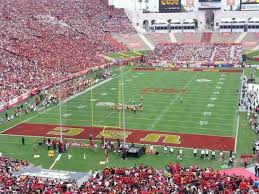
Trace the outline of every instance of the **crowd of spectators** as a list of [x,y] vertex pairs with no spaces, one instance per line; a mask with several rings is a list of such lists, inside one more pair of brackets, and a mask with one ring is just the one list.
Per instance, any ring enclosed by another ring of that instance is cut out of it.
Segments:
[[39,177],[23,176],[14,176],[13,173],[28,165],[28,161],[22,161],[11,159],[0,155],[0,193],[42,193],[46,194],[59,193],[64,193],[68,194],[75,193],[136,193],[144,194],[155,193],[176,193],[181,194],[208,193],[222,193],[227,194],[234,193],[245,193],[254,194],[259,192],[258,188],[254,186],[254,179],[235,175],[227,175],[211,168],[200,169],[196,164],[189,167],[183,167],[178,163],[174,164],[170,163],[166,166],[164,170],[157,170],[152,167],[143,165],[143,164],[129,168],[106,168],[101,171],[97,172],[87,181],[81,185],[76,185],[75,181],[52,179],[48,179]]
[[187,43],[177,44],[175,43],[169,44],[168,43],[164,44],[162,43],[157,45],[153,52],[152,51],[146,60],[146,64],[150,66],[156,66],[160,64],[181,64],[185,63],[206,64],[220,63],[227,64],[239,64],[240,58],[240,49],[241,45],[237,44],[191,44]]
[[16,171],[20,170],[23,166],[27,166],[29,162],[25,161],[17,160],[8,158],[1,155],[0,160],[0,193],[12,193],[16,194],[21,193],[42,193],[46,194],[61,193],[65,193],[69,194],[73,193],[78,190],[77,189],[76,184],[74,181],[68,181],[70,180],[63,181],[55,179],[49,179],[37,177],[27,176],[15,176],[12,174]]
[[[90,67],[99,66],[108,63],[101,55],[111,52],[128,49],[111,37],[111,33],[124,33],[135,32],[123,10],[109,6],[105,0],[93,0],[61,1],[57,0],[47,1],[22,0],[18,3],[12,0],[8,1],[0,0],[0,28],[5,30],[0,30],[0,104],[14,98],[33,88],[55,83],[59,78],[64,78],[71,74],[78,72]],[[56,73],[61,71],[61,77]]]
[[99,83],[99,82],[108,78],[111,76],[111,70],[109,66],[106,67],[89,71],[89,73],[96,73],[95,77],[88,78],[87,75],[67,80],[58,84],[56,84],[51,87],[41,91],[38,91],[35,95],[34,93],[34,98],[31,98],[19,105],[15,109],[11,110],[6,110],[5,114],[5,118],[3,120],[9,121],[14,119],[24,114],[27,114],[31,112],[39,111],[44,108],[59,104],[59,100],[63,101],[74,95],[84,91],[84,90],[88,88],[92,85]]
[[251,127],[257,134],[259,131],[259,123],[258,119],[259,109],[259,89],[252,85],[249,86],[249,82],[251,84],[254,80],[254,76],[253,73],[249,79],[245,76],[242,77],[242,81],[241,96],[239,107],[240,111],[248,112],[247,113],[247,119],[248,117],[250,124],[251,122]]
[[142,194],[155,193],[224,193],[232,193],[238,191],[241,193],[255,193],[259,191],[253,187],[253,178],[248,179],[238,176],[232,176],[224,174],[210,168],[202,169],[194,165],[187,168],[181,167],[180,163],[175,164],[171,163],[166,166],[165,174],[156,170],[151,167],[142,165],[129,168],[105,168],[102,173],[98,173],[92,178],[81,186],[80,191],[90,193],[94,192],[107,193],[138,193]]

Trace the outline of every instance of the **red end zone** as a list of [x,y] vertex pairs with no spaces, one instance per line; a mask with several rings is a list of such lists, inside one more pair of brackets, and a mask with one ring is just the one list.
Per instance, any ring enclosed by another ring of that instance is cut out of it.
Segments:
[[[143,144],[164,145],[179,147],[194,148],[202,149],[219,150],[229,151],[230,150],[234,150],[235,142],[235,138],[233,137],[214,136],[206,135],[186,134],[155,131],[148,130],[126,129],[126,141],[131,143],[131,142]],[[115,139],[123,137],[123,133],[122,129],[114,128],[90,127],[72,126],[63,126],[63,137],[73,139],[87,140],[90,134],[93,135],[93,139],[97,139],[100,140],[102,135],[107,139]],[[4,131],[0,134],[9,135],[25,136],[46,137],[60,137],[60,130],[58,125],[38,124],[23,123]]]

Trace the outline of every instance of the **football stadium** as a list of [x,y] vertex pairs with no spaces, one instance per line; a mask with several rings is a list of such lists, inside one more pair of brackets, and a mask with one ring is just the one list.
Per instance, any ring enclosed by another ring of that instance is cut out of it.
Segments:
[[259,193],[259,14],[259,0],[253,0],[69,0],[0,0],[0,193],[7,194],[12,193],[75,194],[79,193],[110,194],[232,194]]

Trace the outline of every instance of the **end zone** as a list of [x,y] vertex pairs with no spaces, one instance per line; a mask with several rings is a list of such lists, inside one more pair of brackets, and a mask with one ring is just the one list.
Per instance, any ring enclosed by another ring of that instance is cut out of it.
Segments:
[[[126,129],[126,142],[133,142],[139,144],[150,144],[164,146],[164,145],[177,147],[192,148],[202,149],[217,150],[221,150],[225,151],[234,150],[235,146],[235,138],[233,137],[218,136],[208,135],[190,134],[155,131],[135,129]],[[123,135],[122,129],[118,128],[106,128],[104,133],[102,127],[95,127],[73,126],[64,126],[62,132],[64,138],[69,139],[88,140],[90,133],[95,140],[100,140],[103,135],[106,139],[115,140],[119,138],[122,139]],[[58,125],[40,124],[23,123],[4,131],[0,133],[2,135],[20,136],[41,137],[54,137],[59,138],[60,134],[60,129]]]

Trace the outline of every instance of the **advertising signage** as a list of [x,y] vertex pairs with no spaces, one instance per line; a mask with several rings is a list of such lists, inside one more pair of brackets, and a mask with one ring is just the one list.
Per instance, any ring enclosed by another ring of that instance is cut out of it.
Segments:
[[161,13],[165,13],[180,12],[181,10],[181,0],[159,0],[159,12]]
[[255,11],[259,10],[259,0],[240,0],[240,4],[241,10],[246,10]]
[[221,0],[199,0],[198,3],[199,9],[220,9],[221,7]]

